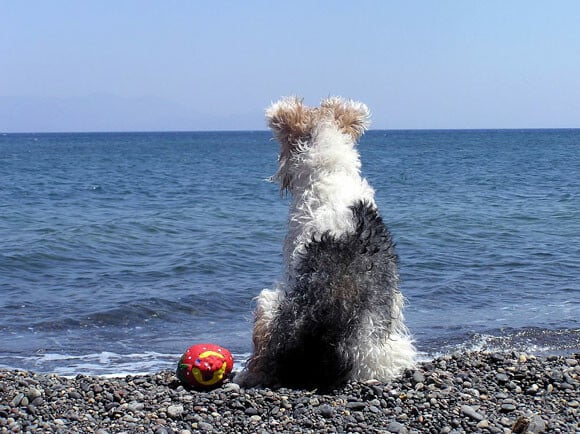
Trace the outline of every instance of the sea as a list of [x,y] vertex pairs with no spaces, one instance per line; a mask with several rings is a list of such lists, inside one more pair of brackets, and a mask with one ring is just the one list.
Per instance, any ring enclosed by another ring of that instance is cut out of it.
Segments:
[[[251,352],[253,298],[280,279],[289,201],[269,179],[276,172],[278,147],[267,131],[239,132],[207,132],[0,134],[0,367],[66,375],[127,375],[175,368],[180,355],[192,344],[210,342],[230,349],[240,369]],[[513,351],[539,355],[565,355],[580,351],[580,129],[550,130],[371,130],[359,142],[363,174],[375,189],[377,205],[396,242],[400,259],[401,289],[407,300],[405,317],[423,361],[447,353],[471,351]]]

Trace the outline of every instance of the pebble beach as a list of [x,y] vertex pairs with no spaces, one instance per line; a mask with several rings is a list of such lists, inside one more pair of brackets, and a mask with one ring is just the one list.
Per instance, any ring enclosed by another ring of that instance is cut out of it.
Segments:
[[201,432],[214,433],[449,433],[580,433],[580,355],[537,357],[520,353],[474,353],[450,354],[419,364],[416,369],[406,371],[402,377],[389,383],[367,382],[350,383],[332,393],[322,394],[312,391],[285,389],[242,389],[231,381],[212,391],[197,391],[184,388],[171,371],[117,378],[79,375],[73,378],[15,370],[0,370],[0,433],[153,433],[157,434],[174,433],[184,434]]

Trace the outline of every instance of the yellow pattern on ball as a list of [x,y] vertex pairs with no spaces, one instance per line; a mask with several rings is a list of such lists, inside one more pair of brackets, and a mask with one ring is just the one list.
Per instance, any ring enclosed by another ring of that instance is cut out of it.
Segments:
[[209,356],[216,356],[224,360],[224,361],[220,369],[214,372],[212,378],[209,380],[204,380],[201,372],[197,367],[192,367],[192,373],[196,381],[202,385],[211,386],[222,380],[224,376],[227,366],[224,355],[220,353],[213,351],[205,351],[199,355],[199,358],[202,359]]

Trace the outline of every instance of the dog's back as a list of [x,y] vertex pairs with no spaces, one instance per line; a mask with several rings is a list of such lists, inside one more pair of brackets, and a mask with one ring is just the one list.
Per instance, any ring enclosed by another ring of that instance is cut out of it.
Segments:
[[[272,338],[269,348],[271,369],[282,384],[298,387],[334,387],[352,377],[353,369],[357,361],[356,350],[362,340],[372,339],[373,335],[390,328],[392,298],[397,287],[397,259],[391,237],[375,208],[368,203],[360,202],[351,207],[355,231],[338,237],[325,233],[308,243],[298,263],[297,276],[281,305],[278,316],[273,325]],[[369,330],[365,327],[370,321],[376,328]]]

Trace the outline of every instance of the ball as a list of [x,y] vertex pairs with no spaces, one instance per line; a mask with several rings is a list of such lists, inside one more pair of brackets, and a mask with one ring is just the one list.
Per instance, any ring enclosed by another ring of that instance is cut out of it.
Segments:
[[233,369],[234,361],[230,352],[226,349],[214,344],[206,343],[190,346],[181,357],[179,361],[176,373],[179,380],[186,385],[197,388],[206,389],[210,389],[220,386],[229,375]]

